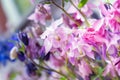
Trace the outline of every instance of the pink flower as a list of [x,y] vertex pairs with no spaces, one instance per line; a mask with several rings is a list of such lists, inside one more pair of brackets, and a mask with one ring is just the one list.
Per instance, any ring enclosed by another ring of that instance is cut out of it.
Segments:
[[115,6],[111,6],[111,4],[107,4],[109,3],[105,4],[101,3],[100,7],[99,7],[101,10],[102,15],[105,17],[105,21],[106,25],[109,25],[110,29],[113,33],[119,33],[120,31],[120,26],[119,28],[120,24],[120,9],[118,8],[116,8],[119,3],[119,0],[113,5]]
[[[107,60],[105,61],[108,63],[106,67],[105,68],[104,73],[103,71],[103,76],[106,76],[109,72],[112,76],[113,77],[117,76],[118,73],[119,77],[120,75],[120,58],[114,58],[110,57],[111,61]],[[117,74],[115,73],[117,72]]]
[[92,75],[92,72],[89,65],[83,60],[81,60],[81,61],[78,65],[78,70],[79,68],[78,74],[85,80],[86,80],[86,76],[87,78],[91,73]]
[[82,48],[82,52],[85,54],[89,57],[93,59],[95,59],[94,54],[92,50],[92,47],[86,44],[87,45],[84,45],[80,48]]
[[[72,16],[72,17],[75,21],[75,22],[71,20],[69,17],[64,14],[62,15],[63,17],[63,21],[65,24],[66,25],[71,28],[79,28],[77,27],[83,24],[83,21],[79,18],[77,18],[78,13],[77,15],[77,13],[73,13]],[[76,22],[80,24],[79,25],[75,23]]]
[[109,72],[112,76],[113,77],[117,76],[116,75],[114,68],[110,62],[108,65],[107,63],[107,67],[106,65],[105,69],[103,73],[103,76],[106,76]]
[[113,3],[114,8],[119,9],[120,9],[120,0],[116,0],[114,4]]
[[87,29],[83,36],[83,40],[87,43],[91,45],[94,44],[102,44],[100,43],[105,42],[105,40],[102,36],[101,38],[101,35],[98,34],[97,31],[96,32],[94,28],[87,28]]
[[52,56],[51,54],[50,61],[53,65],[51,66],[59,67],[63,65],[65,60],[63,59],[61,59],[63,58],[58,56],[59,54],[58,53],[54,53]]
[[115,33],[119,33],[120,31],[120,26],[119,28],[120,24],[120,11],[116,10],[113,12],[112,13],[112,17],[109,21],[110,25],[110,29]]
[[[85,5],[85,6],[81,8],[81,11],[88,17],[90,17],[92,15],[93,11],[93,9],[96,7],[93,3],[89,2]],[[88,13],[89,13],[89,14],[88,15]]]
[[60,24],[62,23],[62,19],[55,21],[45,30],[43,34],[40,35],[41,39],[45,40],[44,41],[44,44],[43,45],[45,46],[45,50],[47,50],[44,52],[48,53],[52,48],[53,44],[54,41],[52,41],[56,38],[55,33],[55,31]]
[[51,19],[50,6],[46,4],[45,5],[39,4],[37,8],[36,8],[34,13],[30,16],[29,17],[29,18],[27,19],[32,20],[37,23],[39,23],[39,22],[43,25],[47,24],[46,23],[46,20],[50,20]]
[[110,4],[105,4],[102,2],[101,2],[99,7],[101,10],[101,12],[103,16],[107,16],[110,15]]

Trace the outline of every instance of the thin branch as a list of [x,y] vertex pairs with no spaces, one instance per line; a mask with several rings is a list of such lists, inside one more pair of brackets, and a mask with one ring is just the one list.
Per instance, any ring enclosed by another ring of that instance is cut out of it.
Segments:
[[52,3],[63,11],[71,20],[73,20],[79,27],[80,23],[76,22],[74,18],[69,15],[70,14],[66,12],[66,10],[57,4],[52,0],[51,1]]
[[62,6],[64,9],[64,0],[62,0]]
[[70,0],[70,2],[79,12],[83,17],[84,18],[87,25],[88,26],[90,26],[89,22],[88,22],[84,13],[79,9],[78,9],[72,1],[73,0]]
[[42,69],[55,72],[61,75],[62,76],[63,76],[69,80],[67,76],[64,74],[51,68],[49,69],[38,64],[31,59],[31,60],[33,63],[34,64],[38,67]]

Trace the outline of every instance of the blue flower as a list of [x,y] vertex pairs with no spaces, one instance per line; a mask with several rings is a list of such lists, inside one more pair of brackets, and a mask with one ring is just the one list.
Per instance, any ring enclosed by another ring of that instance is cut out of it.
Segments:
[[13,41],[18,41],[16,34],[12,35],[9,39],[8,37],[7,39],[3,41],[4,40],[0,40],[0,64],[6,65],[6,63],[8,60],[11,61],[9,57],[9,53],[11,49],[14,45]]

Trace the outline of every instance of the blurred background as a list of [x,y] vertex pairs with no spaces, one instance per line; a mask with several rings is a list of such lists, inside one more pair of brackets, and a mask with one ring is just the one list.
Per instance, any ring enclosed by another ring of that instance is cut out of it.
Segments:
[[30,0],[23,0],[25,1],[21,0],[0,0],[0,36],[4,36],[2,35],[7,36],[9,36],[11,34],[20,27],[21,27],[21,25],[25,23],[27,17],[32,11],[34,7],[33,6],[30,2]]
[[[17,71],[21,69],[22,69],[22,64],[21,66],[17,65],[20,63],[16,61],[15,62],[13,60],[12,62],[9,58],[9,52],[14,45],[13,40],[16,40],[15,34],[21,27],[25,27],[24,26],[27,22],[27,17],[30,15],[34,8],[34,5],[31,4],[30,0],[0,0],[0,80],[13,80],[12,77],[16,76],[14,75],[16,74],[9,75],[12,73],[16,70]],[[12,76],[11,78],[9,78],[7,77]],[[14,63],[13,65],[13,61]]]

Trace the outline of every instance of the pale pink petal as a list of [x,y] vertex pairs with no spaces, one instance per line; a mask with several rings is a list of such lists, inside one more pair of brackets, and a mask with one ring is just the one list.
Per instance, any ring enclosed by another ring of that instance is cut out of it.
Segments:
[[47,39],[45,39],[44,43],[45,49],[46,54],[47,53],[51,50],[52,46],[52,44],[51,40]]

